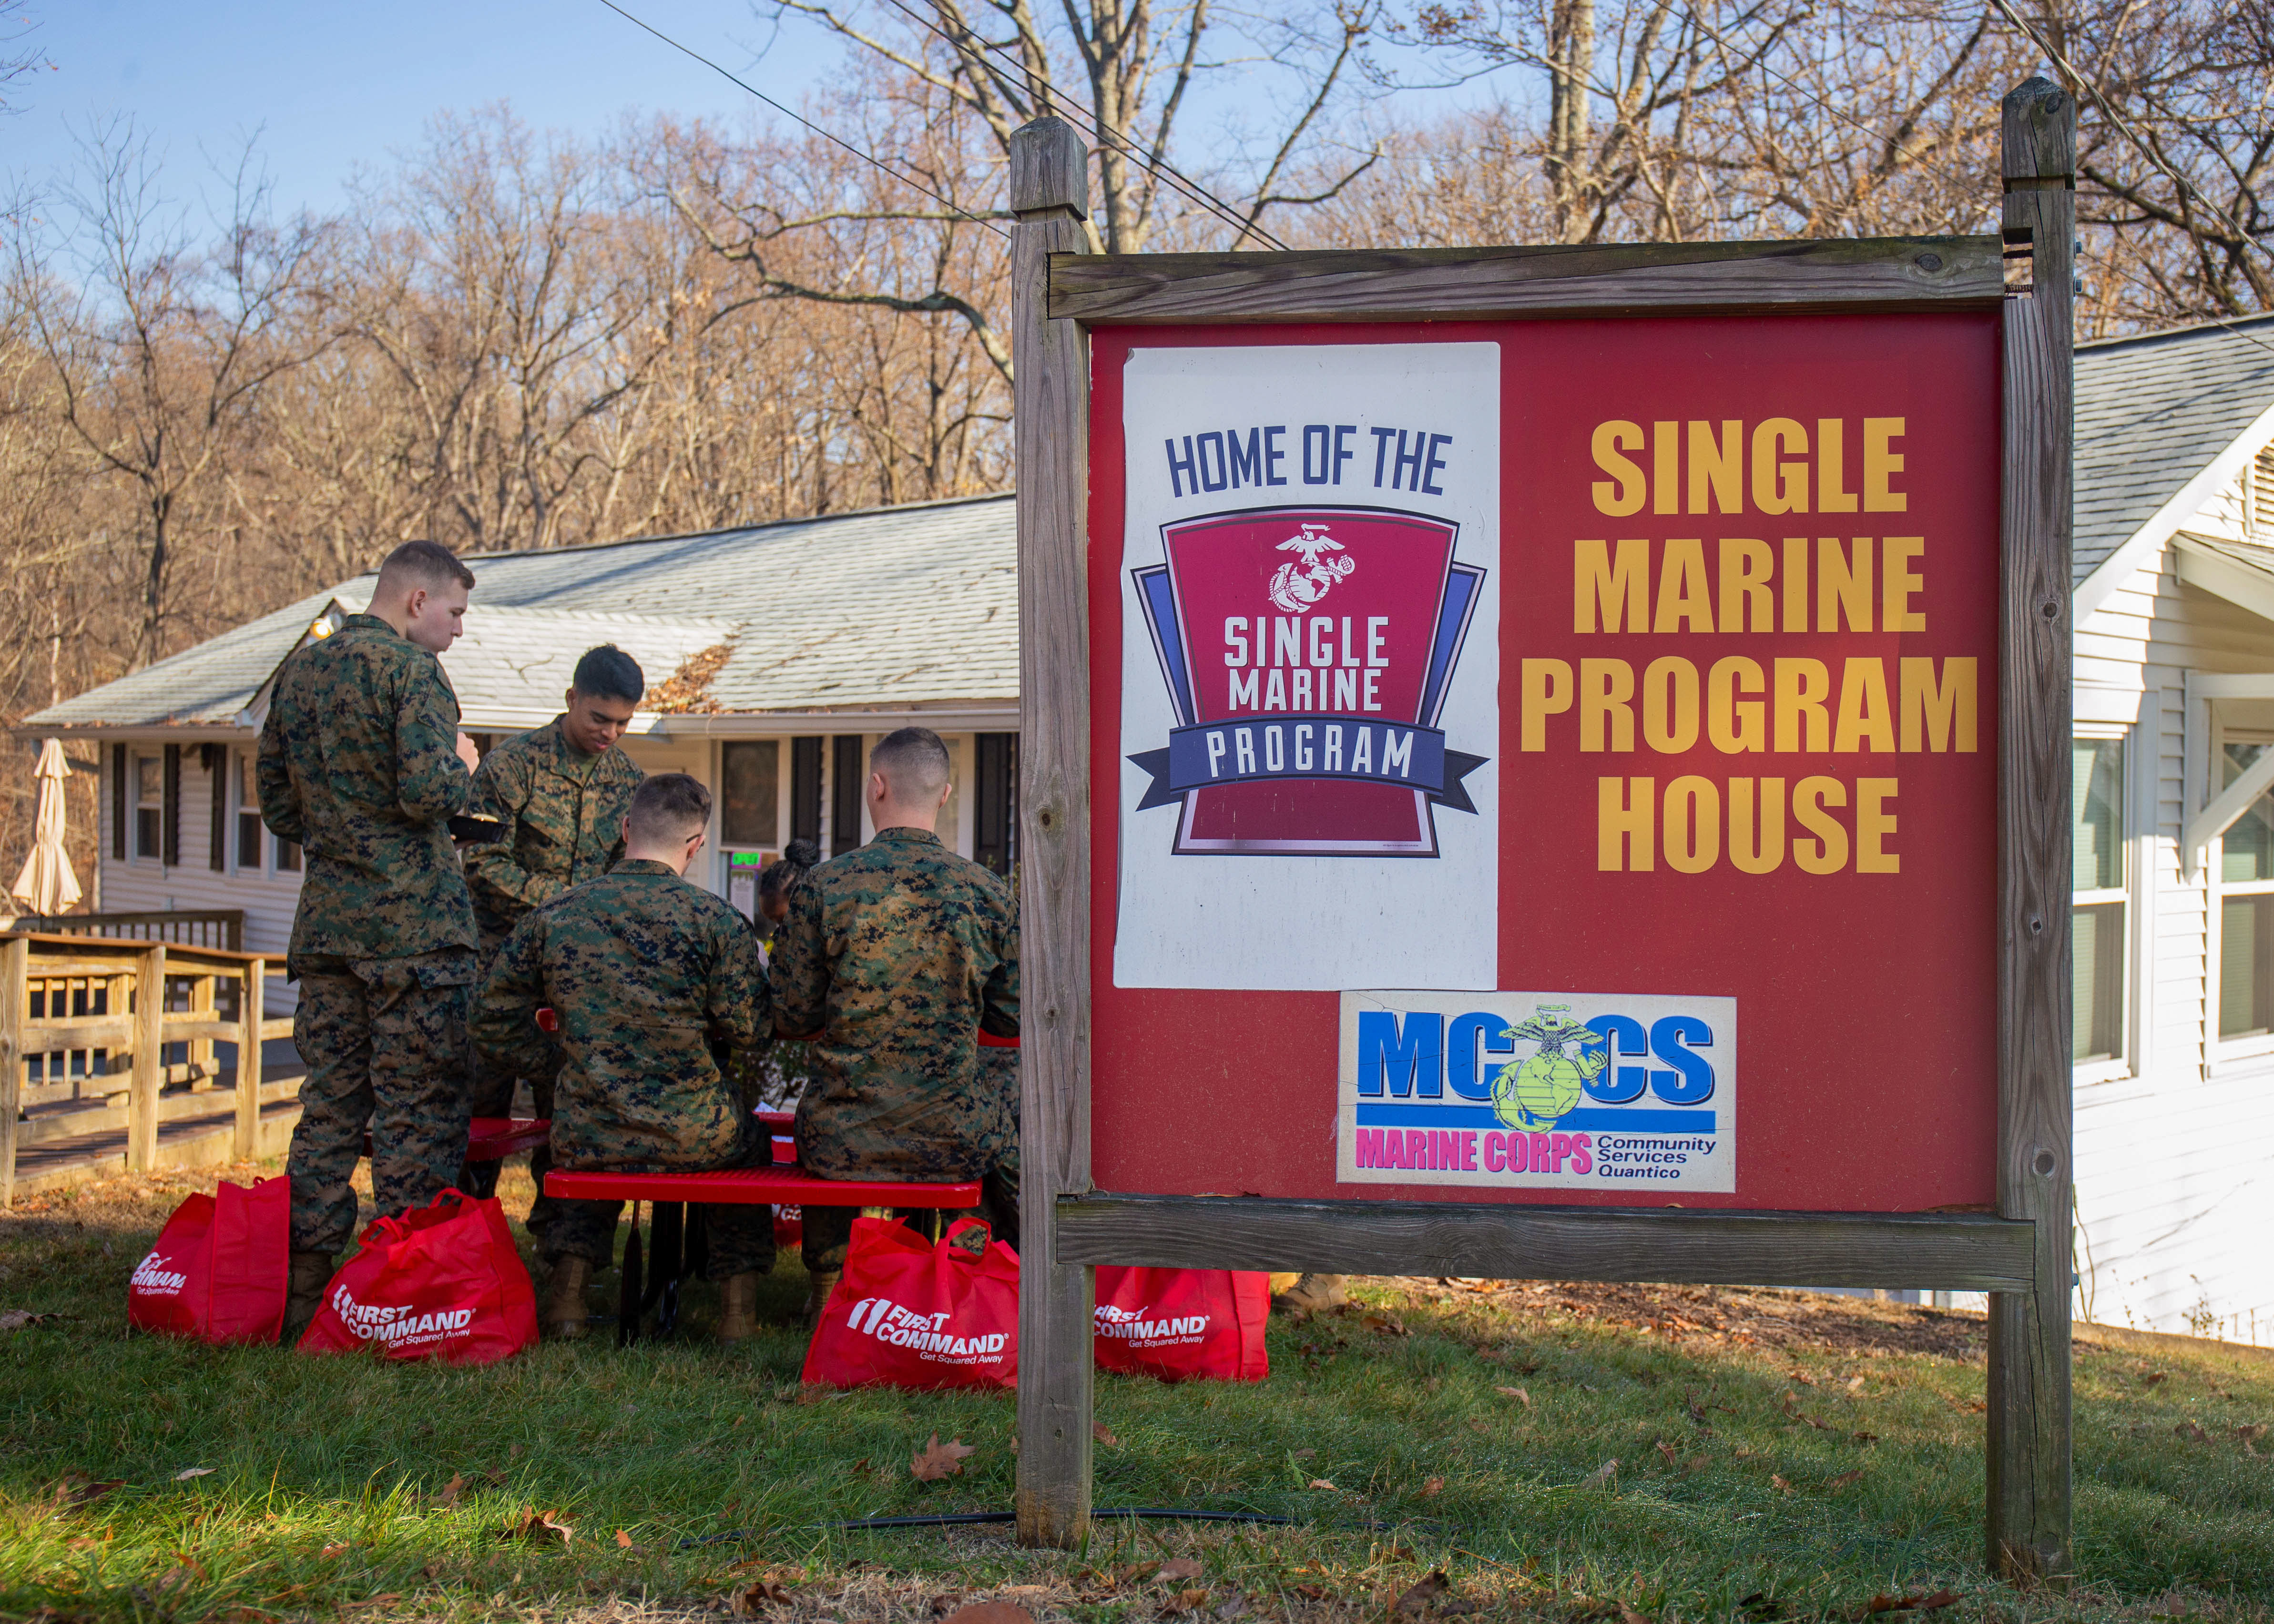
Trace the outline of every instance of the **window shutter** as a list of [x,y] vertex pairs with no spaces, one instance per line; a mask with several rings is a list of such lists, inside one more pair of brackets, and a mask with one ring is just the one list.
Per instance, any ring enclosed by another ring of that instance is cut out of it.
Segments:
[[818,844],[821,833],[823,740],[818,736],[802,736],[792,740],[791,840],[809,840]]
[[162,789],[162,860],[165,867],[180,866],[181,746],[169,743],[164,748]]
[[129,760],[127,748],[123,742],[111,746],[112,857],[124,861],[127,854],[129,809]]
[[210,743],[200,746],[200,759],[207,771],[210,791],[208,868],[219,874],[226,870],[228,772],[230,756],[227,747]]
[[2274,544],[2274,444],[2257,452],[2250,472],[2248,529],[2255,540]]
[[838,735],[832,738],[830,856],[853,852],[862,845],[861,826],[864,776],[862,735]]

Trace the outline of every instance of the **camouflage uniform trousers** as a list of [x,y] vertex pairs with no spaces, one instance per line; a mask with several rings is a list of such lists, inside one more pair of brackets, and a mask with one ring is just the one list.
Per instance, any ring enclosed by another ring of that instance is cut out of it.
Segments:
[[[772,1207],[761,1204],[699,1204],[707,1237],[706,1278],[716,1281],[743,1272],[770,1273],[776,1256]],[[623,1205],[621,1200],[556,1200],[553,1220],[542,1237],[542,1250],[547,1264],[563,1255],[584,1257],[602,1270],[612,1266],[614,1257],[614,1234]],[[734,1155],[712,1165],[715,1169],[769,1165],[772,1160],[771,1130],[745,1113]]]
[[290,961],[299,986],[293,1040],[308,1070],[299,1090],[302,1112],[287,1161],[291,1184],[290,1246],[296,1251],[336,1254],[354,1234],[358,1203],[350,1184],[367,1126],[373,1139],[373,1182],[377,1214],[388,1217],[425,1206],[448,1186],[464,1155],[468,1133],[467,1080],[472,1058],[467,1027],[475,963],[471,950],[453,947],[403,958],[355,959],[306,953]]
[[[978,1056],[979,1116],[983,1124],[971,1144],[947,1158],[954,1170],[917,1177],[924,1181],[969,1178],[967,1169],[974,1157],[993,1165],[982,1177],[981,1203],[976,1208],[939,1214],[942,1228],[963,1217],[977,1217],[988,1222],[993,1237],[1016,1250],[1020,1243],[1020,1102],[1017,1049],[983,1044]],[[809,1272],[841,1272],[847,1252],[853,1222],[861,1215],[894,1216],[926,1228],[933,1209],[872,1209],[808,1206],[802,1208],[802,1258]]]
[[[470,1088],[470,1116],[510,1117],[522,1074],[509,1067],[499,1067],[477,1053]],[[545,1177],[553,1165],[549,1142],[531,1149],[529,1173],[537,1190],[524,1225],[532,1235],[540,1233],[554,1216],[558,1203],[545,1193]],[[556,1046],[549,1067],[540,1075],[529,1075],[534,1116],[540,1120],[550,1120],[553,1114],[553,1088],[564,1057]],[[484,1199],[493,1194],[502,1163],[465,1162],[459,1170],[456,1187]],[[503,939],[487,944],[477,969],[476,985],[486,978]]]

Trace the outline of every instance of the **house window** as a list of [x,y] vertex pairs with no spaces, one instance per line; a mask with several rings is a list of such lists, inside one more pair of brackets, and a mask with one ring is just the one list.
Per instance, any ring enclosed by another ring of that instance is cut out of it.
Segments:
[[262,869],[262,846],[265,831],[260,811],[255,755],[251,752],[237,752],[237,860],[239,871],[259,875]]
[[[2224,1039],[2252,1037],[2274,1031],[2274,803],[2263,795],[2230,826],[2222,838],[2218,870],[2219,948],[2219,1035]],[[2224,746],[2221,760],[2224,784],[2230,785],[2270,747],[2263,743],[2227,742]]]
[[728,741],[721,748],[720,843],[729,848],[772,848],[778,845],[779,824],[779,740]]
[[2076,739],[2073,741],[2073,1059],[2079,1064],[2118,1059],[2124,1053],[2127,919],[2123,741],[2120,739]]
[[157,859],[162,858],[163,760],[156,756],[137,756],[133,760],[135,856]]
[[301,847],[296,843],[277,836],[275,841],[275,868],[279,873],[297,873],[302,868]]
[[975,738],[974,860],[1007,877],[1016,862],[1018,763],[1019,736],[1016,733],[979,733]]

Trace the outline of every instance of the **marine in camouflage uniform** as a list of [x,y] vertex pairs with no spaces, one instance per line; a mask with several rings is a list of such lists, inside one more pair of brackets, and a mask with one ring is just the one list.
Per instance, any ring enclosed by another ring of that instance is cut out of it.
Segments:
[[[500,744],[486,756],[474,777],[474,814],[508,825],[503,838],[467,848],[464,867],[478,931],[479,975],[486,974],[518,921],[576,884],[607,872],[622,856],[624,816],[644,774],[620,748],[587,755],[566,735],[564,717],[553,722]],[[519,1071],[478,1060],[470,1108],[473,1116],[509,1116],[518,1079],[529,1078],[537,1116],[552,1117],[559,1049],[530,1047],[527,1061],[538,1069]],[[532,1230],[543,1229],[553,1205],[543,1193],[545,1172],[553,1164],[550,1150],[541,1145],[531,1154],[530,1172],[538,1192],[527,1221]],[[468,1164],[460,1186],[485,1197],[494,1188],[498,1163]]]
[[288,973],[299,985],[293,1039],[307,1068],[288,1162],[291,1184],[290,1249],[297,1254],[336,1254],[354,1231],[358,1207],[350,1182],[368,1124],[375,1206],[382,1217],[425,1205],[449,1184],[467,1147],[468,1007],[476,969],[474,912],[446,821],[471,805],[471,775],[456,752],[459,704],[437,658],[375,615],[355,614],[335,632],[297,650],[282,665],[260,740],[257,772],[263,821],[275,834],[303,847],[305,865],[288,954]]
[[[989,869],[952,853],[928,829],[884,828],[865,846],[814,868],[796,887],[775,942],[771,968],[778,1031],[786,1037],[810,1035],[811,1079],[799,1103],[794,1131],[802,1168],[820,1177],[892,1178],[917,1182],[983,1179],[983,1217],[1015,1244],[1017,1214],[1015,1049],[980,1049],[978,1031],[1014,1038],[1018,1031],[1018,924],[1010,888]],[[803,1259],[810,1272],[841,1271],[855,1207],[803,1207]]]
[[[523,1075],[545,1061],[547,1041],[533,1024],[537,1008],[549,1004],[558,1014],[564,1061],[555,1083],[552,1143],[555,1165],[568,1170],[697,1171],[768,1162],[772,1142],[720,1064],[761,1041],[770,1024],[771,1001],[759,943],[748,921],[727,903],[683,879],[664,862],[633,859],[534,909],[516,928],[483,980],[472,1029],[486,1061]],[[719,1205],[707,1208],[711,1278],[769,1270],[775,1254],[769,1207]],[[574,1256],[608,1265],[621,1201],[561,1201],[542,1241],[547,1259]]]

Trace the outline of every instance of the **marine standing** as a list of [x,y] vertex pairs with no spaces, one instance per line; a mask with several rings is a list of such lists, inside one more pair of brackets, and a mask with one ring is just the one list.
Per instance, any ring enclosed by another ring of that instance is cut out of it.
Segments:
[[[933,827],[950,791],[949,755],[936,733],[913,726],[886,736],[871,755],[864,799],[876,835],[866,846],[815,867],[790,893],[788,912],[775,939],[772,964],[777,1029],[783,1037],[812,1037],[810,1079],[798,1105],[794,1132],[802,1168],[826,1178],[885,1177],[910,1181],[983,1180],[981,1212],[998,1235],[1015,1243],[1018,1209],[1016,1096],[998,1068],[981,1064],[978,1034],[1014,1039],[1018,1032],[1018,938],[1015,904],[1003,879],[944,846]],[[817,1312],[841,1273],[856,1208],[804,1206],[802,1258],[813,1280],[808,1312]]]
[[[526,1072],[546,1046],[533,1020],[538,1006],[554,1009],[565,1061],[556,1081],[551,1144],[557,1166],[568,1170],[699,1171],[768,1163],[772,1139],[729,1078],[733,1051],[755,1047],[768,1030],[772,1009],[759,942],[748,920],[727,902],[682,878],[703,844],[712,803],[708,790],[687,773],[662,773],[640,784],[624,822],[625,855],[609,873],[573,888],[528,914],[516,928],[483,981],[472,1029],[490,1064]],[[548,1335],[573,1339],[585,1334],[587,1286],[595,1267],[611,1262],[621,1201],[560,1200],[542,1241],[551,1274],[539,1319]],[[710,1277],[723,1280],[719,1339],[735,1341],[754,1331],[757,1285],[775,1257],[769,1207],[719,1205],[707,1207]]]
[[369,1126],[374,1205],[382,1217],[425,1205],[449,1184],[467,1147],[468,1007],[476,969],[474,913],[447,821],[470,808],[476,749],[458,727],[459,703],[437,658],[457,638],[475,576],[443,546],[424,539],[401,545],[383,562],[367,610],[290,654],[279,672],[260,745],[257,776],[264,823],[305,850],[305,866],[288,952],[288,974],[299,987],[293,1039],[307,1068],[288,1162],[291,1189],[287,1341],[316,1312],[337,1254],[354,1231],[358,1204],[350,1182]]
[[[561,714],[546,726],[502,742],[488,752],[475,775],[474,813],[506,825],[497,839],[467,848],[464,861],[479,939],[478,974],[486,973],[518,920],[570,887],[609,870],[623,854],[623,822],[643,774],[618,745],[644,694],[644,673],[632,658],[610,643],[588,650],[576,663]],[[520,1075],[529,1078],[536,1116],[550,1118],[559,1050],[532,1051],[536,1071],[520,1073],[478,1061],[470,1109],[475,1117],[509,1116]],[[553,1162],[548,1147],[538,1147],[531,1156],[531,1175],[538,1191],[527,1220],[531,1231],[541,1230],[553,1212],[543,1179]],[[485,1198],[494,1191],[498,1162],[466,1163],[458,1187]]]

